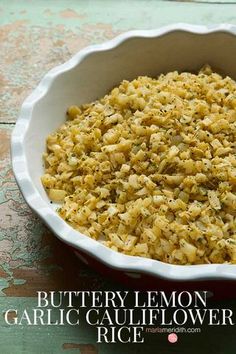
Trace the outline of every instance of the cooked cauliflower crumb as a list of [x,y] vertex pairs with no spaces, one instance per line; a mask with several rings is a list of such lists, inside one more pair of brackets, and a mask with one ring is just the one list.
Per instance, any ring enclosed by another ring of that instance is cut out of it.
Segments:
[[236,263],[236,82],[228,77],[224,78],[206,66],[198,74],[171,72],[165,75],[161,74],[157,79],[143,76],[130,82],[126,80],[104,97],[94,102],[80,106],[71,106],[67,111],[68,121],[47,138],[47,151],[44,155],[45,165],[45,173],[41,178],[51,200],[63,203],[57,211],[71,226],[90,237],[100,241],[115,251],[130,255],[146,257],[174,264]]

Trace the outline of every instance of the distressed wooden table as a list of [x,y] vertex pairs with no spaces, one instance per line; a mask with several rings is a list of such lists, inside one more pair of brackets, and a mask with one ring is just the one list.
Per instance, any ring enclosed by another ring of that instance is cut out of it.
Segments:
[[[185,22],[199,24],[213,24],[222,22],[236,24],[236,1],[179,1],[123,0],[116,1],[102,0],[85,1],[67,0],[42,0],[36,1],[0,0],[0,171],[0,309],[2,314],[0,318],[0,353],[6,354],[69,353],[94,354],[117,353],[182,353],[186,352],[201,353],[232,354],[236,353],[236,344],[235,327],[224,329],[217,327],[203,330],[201,334],[183,336],[177,345],[168,344],[166,337],[155,335],[149,336],[145,344],[132,346],[112,345],[96,345],[95,333],[85,324],[78,327],[68,326],[17,326],[13,327],[6,325],[3,316],[6,309],[22,309],[35,307],[36,291],[41,290],[80,290],[117,289],[119,286],[97,274],[78,261],[71,252],[58,241],[31,211],[24,201],[15,183],[11,168],[9,147],[11,134],[22,102],[49,69],[65,61],[80,49],[92,43],[98,43],[113,37],[122,32],[133,29],[149,29],[176,22]],[[224,305],[235,307],[235,302],[231,301]]]

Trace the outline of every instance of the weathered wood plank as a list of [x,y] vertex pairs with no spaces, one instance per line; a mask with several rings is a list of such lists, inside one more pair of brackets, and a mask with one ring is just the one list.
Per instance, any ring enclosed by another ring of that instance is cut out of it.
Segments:
[[[90,354],[153,353],[180,354],[189,352],[190,347],[193,354],[209,354],[209,347],[216,354],[235,354],[235,327],[204,327],[201,334],[180,334],[177,345],[170,345],[165,335],[147,335],[145,344],[138,346],[111,345],[96,345],[96,332],[83,322],[78,326],[19,326],[13,327],[6,325],[3,315],[8,308],[20,310],[34,308],[36,303],[36,291],[41,290],[75,290],[116,289],[117,285],[106,280],[80,263],[72,253],[54,237],[26,205],[15,183],[11,168],[9,150],[10,136],[13,124],[0,124],[0,314],[0,352],[6,354],[43,354],[73,353]],[[171,23],[184,22],[197,24],[228,23],[236,24],[236,8],[235,1],[207,0],[208,4],[203,0],[184,1],[132,0],[109,1],[105,0],[82,1],[72,0],[40,0],[36,1],[0,0],[0,49],[1,53],[0,72],[0,123],[15,123],[22,102],[49,69],[65,61],[81,48],[92,43],[99,43],[124,31],[138,28],[143,29],[154,28]],[[222,307],[235,309],[235,302],[226,302]],[[221,2],[225,4],[215,4]]]
[[[4,316],[6,309],[16,309],[20,318],[24,309],[26,308],[32,320],[32,309],[37,307],[37,303],[36,299],[27,297],[19,298],[6,297],[1,299],[0,306],[0,313],[4,314],[0,317],[0,343],[1,353],[8,354],[56,354],[60,353],[69,354],[75,353],[86,354],[135,354],[148,353],[152,354],[156,353],[177,354],[189,354],[189,347],[192,354],[209,354],[209,348],[211,353],[218,354],[235,354],[235,330],[234,326],[209,326],[205,325],[201,327],[201,332],[193,334],[189,333],[178,333],[178,342],[174,345],[169,343],[167,339],[167,334],[162,334],[158,333],[154,334],[149,333],[145,335],[145,343],[139,345],[135,344],[126,345],[122,344],[96,344],[96,329],[85,323],[84,314],[80,316],[80,326],[70,326],[66,325],[58,326],[27,326],[25,320],[22,325],[10,326],[5,323]],[[229,302],[222,303],[222,308],[231,308],[236,306]],[[58,319],[58,313],[55,308],[53,315],[53,320]],[[218,308],[219,304],[213,303],[211,308]],[[13,319],[14,315],[10,317]]]
[[[13,326],[7,325],[4,319],[5,310],[12,309],[18,311],[19,320],[25,308],[27,310],[31,319],[33,318],[31,310],[37,307],[37,301],[33,298],[10,298],[6,297],[1,299],[0,306],[0,311],[2,314],[0,317],[0,343],[1,353],[8,354],[43,354],[56,354],[61,353],[68,354],[72,353],[95,354],[99,354],[96,343],[96,334],[94,330],[90,330],[89,326],[83,320],[80,326],[49,326],[45,325],[33,326],[28,326],[25,321],[20,325]],[[58,317],[55,310],[54,322]],[[15,312],[12,316],[11,321],[15,316]]]
[[236,1],[234,0],[163,0],[161,1],[177,2],[192,3],[196,3],[196,4],[200,3],[205,4],[214,4],[218,5],[218,4],[222,5],[222,4],[226,5],[230,4],[236,4]]
[[0,78],[0,122],[15,122],[22,102],[37,84],[46,72],[53,67],[67,60],[81,48],[92,43],[99,43],[129,29],[144,29],[153,28],[176,22],[186,22],[196,24],[207,24],[224,22],[229,23],[236,23],[236,6],[232,0],[232,4],[196,4],[184,2],[147,0],[129,1],[124,0],[116,1],[99,0],[95,1],[47,1],[39,0],[33,4],[23,2],[2,0],[0,4],[0,29],[1,51]]
[[0,125],[0,232],[0,295],[15,296],[36,296],[37,290],[49,290],[74,289],[75,287],[79,289],[92,289],[104,286],[104,280],[96,274],[88,270],[77,258],[68,247],[64,245],[50,232],[29,208],[24,201],[15,182],[11,168],[9,151],[10,137],[13,125]]

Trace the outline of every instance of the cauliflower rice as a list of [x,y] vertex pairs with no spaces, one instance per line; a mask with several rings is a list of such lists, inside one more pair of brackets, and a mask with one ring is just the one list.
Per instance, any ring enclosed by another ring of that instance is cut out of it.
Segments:
[[94,239],[99,240],[112,249],[125,254],[146,257],[174,264],[236,263],[236,82],[211,71],[210,67],[206,65],[198,74],[173,72],[154,78],[142,76],[132,81],[125,80],[104,97],[94,102],[80,106],[71,106],[67,111],[68,121],[47,138],[47,151],[44,155],[45,165],[45,173],[41,178],[51,200],[62,203],[58,211],[61,217],[74,228]]

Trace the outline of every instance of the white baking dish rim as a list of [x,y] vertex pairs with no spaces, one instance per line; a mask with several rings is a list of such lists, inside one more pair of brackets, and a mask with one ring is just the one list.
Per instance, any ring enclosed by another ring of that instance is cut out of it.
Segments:
[[62,241],[92,256],[104,264],[112,268],[125,272],[143,274],[147,274],[165,279],[179,281],[214,280],[230,280],[236,279],[236,265],[224,264],[184,265],[186,266],[173,265],[150,259],[125,255],[114,251],[75,230],[64,221],[57,213],[51,209],[46,201],[44,201],[39,192],[32,182],[28,169],[27,161],[24,152],[24,137],[27,131],[31,117],[33,106],[47,93],[56,77],[80,64],[84,59],[92,53],[111,50],[119,46],[128,39],[136,37],[147,38],[158,37],[174,31],[183,31],[202,35],[217,32],[225,32],[236,35],[236,26],[227,24],[223,24],[210,26],[201,26],[179,23],[152,30],[136,30],[127,32],[120,35],[113,39],[101,44],[90,46],[80,51],[65,63],[52,69],[46,74],[37,87],[23,103],[20,114],[12,134],[11,145],[11,151],[13,171],[17,182],[25,199],[28,204],[43,220],[47,225],[57,236]]

